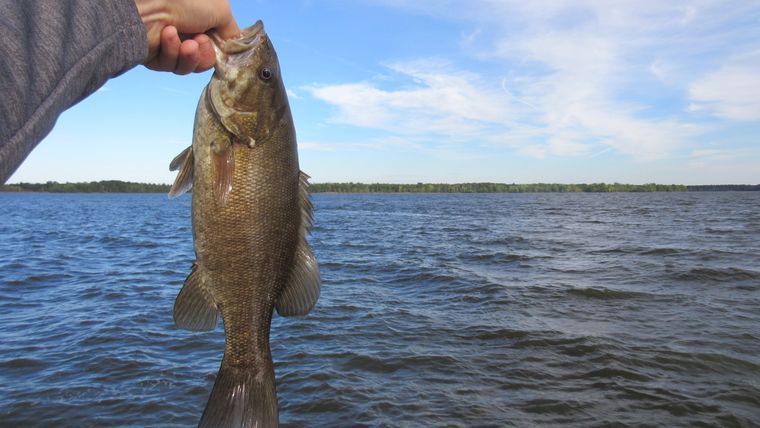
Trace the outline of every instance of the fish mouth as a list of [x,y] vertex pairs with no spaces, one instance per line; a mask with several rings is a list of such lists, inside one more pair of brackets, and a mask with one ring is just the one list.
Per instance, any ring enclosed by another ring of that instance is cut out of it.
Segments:
[[209,34],[215,52],[216,60],[215,69],[218,76],[224,79],[225,77],[230,75],[230,69],[235,67],[234,63],[244,61],[245,54],[262,44],[266,36],[263,22],[259,19],[255,24],[242,30],[240,36],[234,39],[225,40],[215,31]]
[[258,38],[265,35],[264,26],[262,21],[258,20],[255,24],[241,31],[241,36],[237,39],[235,39],[236,42],[247,45],[255,45]]
[[251,49],[259,44],[266,34],[262,20],[258,20],[255,24],[242,30],[238,38],[226,40],[222,39],[220,35],[215,32],[210,35],[217,52],[217,60],[219,60],[219,53],[230,55],[237,54]]

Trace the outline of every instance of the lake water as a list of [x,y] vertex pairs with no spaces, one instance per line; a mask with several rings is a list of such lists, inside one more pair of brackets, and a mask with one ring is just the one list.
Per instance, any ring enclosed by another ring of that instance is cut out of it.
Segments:
[[[281,421],[285,427],[427,426],[760,426],[760,192],[715,193],[575,194],[436,194],[314,195],[316,225],[310,240],[321,265],[323,288],[319,304],[308,317],[297,319],[274,318],[272,337]],[[188,197],[170,201],[162,194],[0,194],[0,425],[4,427],[59,426],[195,426],[201,415],[223,354],[222,325],[210,333],[192,333],[175,328],[172,317],[173,302],[193,261]]]

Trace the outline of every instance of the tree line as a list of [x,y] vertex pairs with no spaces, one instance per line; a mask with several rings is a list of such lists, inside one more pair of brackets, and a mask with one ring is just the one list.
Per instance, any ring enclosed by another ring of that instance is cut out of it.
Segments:
[[372,184],[358,183],[317,183],[310,186],[311,192],[353,193],[519,193],[552,192],[562,193],[569,192],[658,192],[689,191],[686,185],[674,185],[650,184],[638,185],[615,183],[570,184],[548,183],[521,184],[489,183],[463,183],[455,184],[433,183],[401,184],[392,184],[376,183]]
[[74,183],[60,183],[53,181],[49,181],[45,183],[25,183],[11,184],[0,186],[0,191],[9,192],[39,192],[62,193],[163,193],[168,192],[171,186],[164,184],[138,183],[115,180],[108,180],[104,181],[98,181]]
[[[695,186],[659,184],[652,183],[639,185],[615,183],[569,184],[549,183],[520,184],[492,183],[460,183],[456,184],[434,183],[399,184],[375,183],[315,183],[310,186],[310,191],[316,193],[484,193],[520,193],[553,192],[561,193],[570,192],[674,192],[697,191],[760,191],[760,185],[699,185]],[[171,186],[166,184],[159,184],[128,182],[115,180],[75,183],[60,183],[53,181],[42,183],[20,183],[0,186],[0,191],[9,192],[91,193],[168,193]]]

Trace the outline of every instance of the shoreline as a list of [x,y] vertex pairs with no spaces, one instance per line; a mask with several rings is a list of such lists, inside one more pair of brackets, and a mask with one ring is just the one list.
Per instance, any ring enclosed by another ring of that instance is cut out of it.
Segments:
[[[315,183],[310,185],[310,193],[343,194],[399,193],[617,193],[735,191],[760,191],[760,185],[737,184],[701,185],[656,184],[590,183],[567,184],[553,183],[531,183],[527,184],[505,183],[458,183],[454,184],[442,183],[393,184],[389,183],[350,183]],[[143,183],[114,180],[71,183],[48,182],[44,183],[22,183],[8,184],[0,186],[0,192],[10,193],[168,193],[171,186],[166,184]]]

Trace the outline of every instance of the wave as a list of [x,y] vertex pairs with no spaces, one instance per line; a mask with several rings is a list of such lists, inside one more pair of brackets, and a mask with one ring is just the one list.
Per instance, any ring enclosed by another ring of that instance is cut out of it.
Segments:
[[65,280],[71,279],[72,275],[68,273],[43,273],[39,274],[28,275],[24,278],[11,279],[6,281],[6,284],[13,286],[24,286],[28,287],[34,285],[39,286],[43,286],[60,283]]
[[672,255],[681,254],[689,251],[689,250],[674,248],[670,248],[664,247],[666,248],[655,248],[641,251],[639,254],[644,255]]
[[40,370],[49,366],[49,363],[37,359],[29,358],[15,358],[10,360],[0,361],[0,369],[9,370],[17,370],[26,371],[24,370],[35,371]]
[[497,252],[493,252],[491,253],[466,253],[459,255],[459,258],[466,261],[480,262],[503,263],[517,262],[530,260],[540,258],[549,258],[545,256],[532,256],[524,254]]
[[528,331],[511,329],[505,328],[498,328],[491,330],[483,328],[485,329],[475,329],[474,331],[470,331],[471,335],[470,337],[479,340],[495,340],[506,339],[510,340],[515,339],[522,339],[532,334]]
[[357,369],[379,373],[391,373],[399,370],[417,368],[443,368],[447,370],[452,370],[461,364],[456,358],[446,355],[427,355],[429,354],[404,356],[397,358],[390,359],[367,355],[359,355],[353,354],[343,364],[346,369]]
[[740,358],[738,354],[731,356],[716,352],[708,353],[683,351],[659,348],[640,347],[634,348],[627,365],[643,368],[660,372],[664,371],[689,375],[696,373],[704,374],[711,373],[719,375],[725,375],[729,373],[757,373],[760,369],[760,365],[750,360]]
[[742,386],[738,386],[733,391],[716,394],[716,398],[722,400],[730,402],[742,402],[754,407],[760,409],[760,390]]
[[578,378],[589,379],[601,378],[604,379],[610,379],[621,378],[629,380],[645,382],[652,380],[650,377],[637,372],[620,368],[608,367],[598,369],[579,375]]
[[529,338],[525,340],[521,340],[515,343],[514,347],[519,349],[524,348],[553,348],[568,345],[576,345],[586,343],[587,339],[583,337],[561,337],[557,338]]
[[605,288],[574,288],[567,291],[568,294],[595,299],[607,300],[630,299],[634,299],[652,297],[652,295],[648,293],[629,291],[613,290]]
[[699,267],[683,272],[679,272],[674,274],[675,279],[682,281],[700,281],[723,282],[727,282],[751,280],[755,280],[760,279],[760,272],[733,267],[725,268],[715,268]]
[[588,251],[588,254],[627,254],[636,253],[642,250],[640,247],[616,246],[611,246],[613,247],[602,248]]
[[461,277],[447,273],[441,272],[431,272],[419,271],[412,269],[405,269],[404,271],[396,273],[394,276],[393,281],[402,284],[431,283],[461,284],[463,280]]
[[[549,414],[553,414],[566,415],[577,411],[583,408],[583,404],[576,401],[549,399],[540,398],[538,399],[531,399],[519,405],[519,407],[522,411],[544,415]],[[556,421],[560,423],[569,421],[566,420],[562,421]]]
[[520,236],[506,236],[506,237],[483,239],[484,240],[473,240],[473,244],[490,246],[505,245],[523,244],[527,242],[527,239]]
[[733,234],[740,231],[740,229],[736,228],[724,228],[712,227],[708,227],[704,229],[704,233],[719,235],[728,235]]

